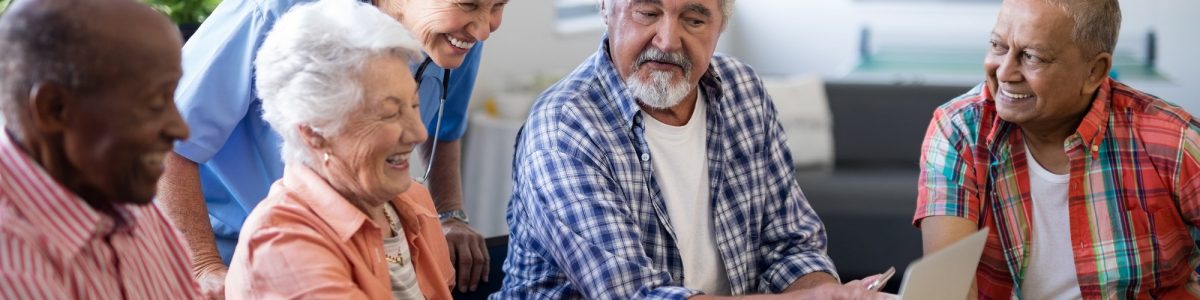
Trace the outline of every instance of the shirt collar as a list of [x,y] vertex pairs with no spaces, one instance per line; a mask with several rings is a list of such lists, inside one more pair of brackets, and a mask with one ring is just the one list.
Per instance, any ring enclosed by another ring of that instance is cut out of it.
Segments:
[[288,190],[289,196],[303,202],[313,209],[314,213],[334,230],[340,242],[346,242],[359,232],[366,224],[380,228],[377,224],[368,221],[369,217],[330,186],[326,180],[304,165],[287,165],[285,169],[285,174],[280,183]]
[[1093,99],[1091,106],[1078,127],[1077,132],[1085,146],[1092,148],[1098,146],[1102,141],[1103,136],[1106,134],[1107,125],[1111,115],[1112,107],[1111,95],[1112,79],[1105,79],[1101,84]]
[[397,211],[401,224],[409,237],[414,237],[415,233],[421,232],[423,223],[419,220],[426,219],[437,220],[438,216],[436,212],[425,206],[419,205],[420,201],[430,201],[428,191],[418,183],[414,181],[409,189],[403,194],[392,201]]
[[[609,46],[610,41],[606,32],[603,36],[597,53],[590,58],[590,64],[594,66],[603,89],[611,95],[611,105],[615,106],[626,126],[632,126],[636,117],[641,110],[635,98],[630,94],[611,57]],[[722,98],[720,93],[722,80],[718,72],[714,70],[715,64],[710,60],[710,66],[700,80],[699,85],[705,92],[708,102],[714,104],[718,100]]]
[[[42,230],[45,234],[48,244],[69,256],[76,254],[91,240],[101,235],[106,235],[114,231],[115,223],[112,218],[97,211],[75,194],[59,183],[21,149],[11,138],[6,130],[0,130],[0,191],[27,219],[34,227]],[[129,224],[122,229],[130,230],[136,222],[133,215],[117,204],[116,209]]]

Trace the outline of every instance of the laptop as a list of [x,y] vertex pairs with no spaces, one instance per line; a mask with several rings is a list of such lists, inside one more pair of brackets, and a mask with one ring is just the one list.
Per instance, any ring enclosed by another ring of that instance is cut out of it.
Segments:
[[965,299],[975,277],[975,272],[990,228],[984,228],[935,253],[919,258],[909,265],[905,272],[898,299],[909,299],[934,300],[947,299],[960,300]]

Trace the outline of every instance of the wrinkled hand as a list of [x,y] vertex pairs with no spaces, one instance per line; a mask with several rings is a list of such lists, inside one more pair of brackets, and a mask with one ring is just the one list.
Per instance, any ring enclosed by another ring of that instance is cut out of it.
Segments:
[[851,299],[856,300],[860,299],[877,300],[894,300],[894,297],[867,289],[867,286],[881,275],[875,275],[859,280],[855,280],[841,285],[833,283],[825,284],[812,288],[795,292],[795,299]]
[[227,272],[227,268],[223,266],[220,266],[214,267],[211,270],[200,272],[195,276],[199,284],[201,294],[205,299],[216,300],[221,300],[225,299],[225,280]]
[[479,283],[488,281],[487,275],[490,271],[490,259],[484,239],[481,235],[472,229],[467,224],[457,220],[448,220],[442,223],[442,228],[449,247],[451,261],[454,265],[457,273],[456,284],[460,292],[475,291]]

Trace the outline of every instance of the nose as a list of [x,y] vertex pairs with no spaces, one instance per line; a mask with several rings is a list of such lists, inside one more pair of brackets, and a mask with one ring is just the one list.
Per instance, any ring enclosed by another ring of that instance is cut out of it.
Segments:
[[493,30],[493,26],[491,25],[490,14],[486,13],[479,13],[475,21],[469,22],[467,30],[476,40],[481,41],[487,40]]
[[1011,51],[1007,54],[998,58],[996,74],[997,80],[1004,82],[1018,82],[1023,81],[1023,77],[1020,71],[1020,64],[1019,59],[1020,53],[1017,51]]
[[163,133],[164,138],[173,141],[180,140],[184,140],[188,138],[190,133],[187,125],[183,120],[176,106],[172,102],[167,110],[165,118],[166,118]]
[[677,51],[681,47],[680,30],[682,30],[679,23],[675,20],[663,20],[663,22],[658,22],[653,40],[653,45],[665,52],[669,53]]
[[401,135],[401,143],[414,145],[422,143],[428,138],[427,128],[423,123],[420,118],[415,116],[417,112],[414,110],[414,114],[410,114],[411,117],[407,118],[405,134]]

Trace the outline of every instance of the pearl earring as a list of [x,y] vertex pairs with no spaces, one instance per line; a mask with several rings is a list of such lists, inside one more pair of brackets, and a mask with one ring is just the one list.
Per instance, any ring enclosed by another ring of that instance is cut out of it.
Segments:
[[328,152],[324,152],[326,153],[323,153],[323,163],[328,164],[328,163],[330,159],[330,155]]

